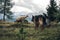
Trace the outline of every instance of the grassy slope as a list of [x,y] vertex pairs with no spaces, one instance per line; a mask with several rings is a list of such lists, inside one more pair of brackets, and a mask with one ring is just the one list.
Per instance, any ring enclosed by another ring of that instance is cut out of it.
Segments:
[[[53,26],[49,28],[45,28],[44,31],[41,32],[39,27],[39,30],[35,30],[33,24],[27,24],[23,23],[23,26],[21,23],[17,23],[7,22],[0,22],[0,40],[20,40],[18,39],[22,37],[23,36],[20,37],[16,35],[19,34],[20,36],[19,31],[21,28],[22,26],[24,28],[24,32],[26,32],[24,36],[25,36],[25,39],[23,40],[60,40],[59,37],[60,39],[60,25],[54,26],[53,28]],[[5,28],[2,28],[3,27]]]

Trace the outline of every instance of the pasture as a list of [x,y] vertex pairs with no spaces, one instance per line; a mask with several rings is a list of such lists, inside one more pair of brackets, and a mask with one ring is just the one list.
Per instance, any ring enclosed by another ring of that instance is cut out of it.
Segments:
[[22,23],[10,22],[0,22],[0,40],[60,40],[60,25],[58,24],[54,26],[49,27],[51,28],[45,28],[42,32],[40,28],[37,30],[34,29],[34,24],[30,24]]

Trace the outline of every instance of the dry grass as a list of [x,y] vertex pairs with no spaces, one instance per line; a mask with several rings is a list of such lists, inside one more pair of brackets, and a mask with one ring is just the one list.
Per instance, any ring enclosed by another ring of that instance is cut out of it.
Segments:
[[[60,25],[54,26],[55,27],[51,26],[50,28],[45,28],[44,31],[41,32],[40,27],[39,30],[35,30],[34,28],[34,24],[27,24],[23,23],[11,22],[0,22],[0,27],[3,26],[1,27],[6,27],[4,28],[0,28],[0,38],[2,40],[19,40],[20,37],[15,34],[19,34],[20,36],[20,33],[19,33],[22,26],[24,30],[23,31],[25,32],[24,36],[25,34],[25,39],[23,40],[58,40],[60,38],[59,34],[60,36]],[[2,33],[3,36],[1,36]],[[10,28],[7,28],[8,27]],[[21,35],[21,37],[22,37],[22,36]],[[56,37],[56,38],[55,39],[55,37]]]

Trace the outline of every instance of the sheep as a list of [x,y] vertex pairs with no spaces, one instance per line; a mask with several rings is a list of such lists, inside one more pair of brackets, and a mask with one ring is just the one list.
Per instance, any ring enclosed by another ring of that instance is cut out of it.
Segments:
[[22,16],[17,18],[15,22],[23,22],[25,19],[26,17],[27,19],[28,15],[26,16]]

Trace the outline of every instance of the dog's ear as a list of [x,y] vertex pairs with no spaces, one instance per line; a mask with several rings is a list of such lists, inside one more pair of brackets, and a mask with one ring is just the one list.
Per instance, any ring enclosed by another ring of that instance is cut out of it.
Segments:
[[34,16],[32,16],[32,20],[30,21],[34,21]]
[[28,16],[29,15],[25,16],[28,17]]
[[47,14],[43,13],[44,17],[48,18]]

